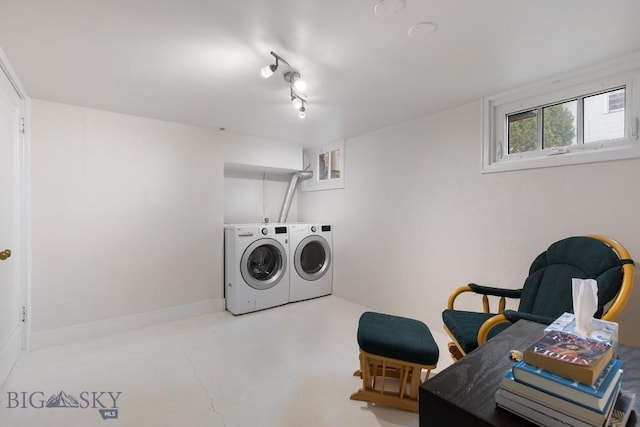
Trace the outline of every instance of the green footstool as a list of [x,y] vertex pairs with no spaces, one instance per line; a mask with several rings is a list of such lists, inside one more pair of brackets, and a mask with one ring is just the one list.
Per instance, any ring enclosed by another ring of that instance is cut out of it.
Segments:
[[420,321],[402,317],[372,312],[366,312],[361,315],[358,326],[357,339],[360,349],[360,369],[353,374],[362,378],[363,384],[359,390],[351,395],[351,399],[370,402],[418,412],[418,389],[421,382],[422,369],[426,370],[425,382],[429,377],[432,369],[436,368],[439,356],[439,350],[428,327]]

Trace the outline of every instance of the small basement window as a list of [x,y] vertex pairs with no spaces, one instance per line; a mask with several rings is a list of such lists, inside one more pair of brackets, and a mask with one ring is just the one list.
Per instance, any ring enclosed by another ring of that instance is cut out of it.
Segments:
[[605,72],[582,73],[578,75],[567,75],[549,82],[484,99],[483,172],[495,172],[640,157],[640,143],[638,139],[638,116],[640,112],[640,56],[626,62],[626,71],[620,71],[619,64]]
[[301,188],[303,192],[310,191],[336,189],[344,188],[344,141],[340,140],[326,146],[308,149],[303,151],[303,161],[305,170],[311,170],[313,173],[313,178],[301,182]]

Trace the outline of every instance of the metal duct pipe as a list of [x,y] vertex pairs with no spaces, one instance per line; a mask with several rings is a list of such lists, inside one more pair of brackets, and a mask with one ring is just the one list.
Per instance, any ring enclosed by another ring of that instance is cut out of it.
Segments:
[[280,223],[286,222],[292,200],[295,193],[296,188],[299,181],[303,181],[309,179],[313,176],[313,171],[307,170],[297,171],[292,174],[281,209],[278,221]]

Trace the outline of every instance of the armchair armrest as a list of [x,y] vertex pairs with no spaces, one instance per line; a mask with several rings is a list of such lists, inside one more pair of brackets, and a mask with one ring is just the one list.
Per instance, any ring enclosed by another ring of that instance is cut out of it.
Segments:
[[464,285],[466,286],[461,286],[452,291],[448,299],[447,306],[448,309],[453,309],[455,299],[461,294],[465,292],[473,292],[470,286],[468,285]]
[[483,323],[478,332],[477,339],[478,345],[482,345],[486,343],[490,331],[499,324],[504,323],[513,323],[521,319],[528,320],[548,325],[552,323],[556,318],[532,314],[511,310],[503,310],[505,311],[501,314],[494,316]]
[[498,312],[501,313],[504,311],[506,298],[520,298],[523,289],[506,289],[484,286],[471,283],[470,284],[456,288],[449,296],[447,306],[448,309],[454,309],[454,303],[456,298],[461,294],[465,292],[472,292],[476,294],[482,295],[483,309],[486,314],[490,312],[488,296],[493,296],[500,297],[499,307]]
[[538,315],[522,312],[511,310],[505,310],[504,313],[506,319],[512,323],[522,319],[532,321],[543,324],[548,325],[552,323],[556,319],[552,317]]
[[507,289],[491,287],[484,286],[472,283],[468,285],[474,293],[509,298],[521,298],[522,289]]
[[479,346],[484,345],[488,339],[489,331],[499,324],[504,323],[510,323],[504,314],[499,314],[492,317],[484,322],[478,331],[477,340]]

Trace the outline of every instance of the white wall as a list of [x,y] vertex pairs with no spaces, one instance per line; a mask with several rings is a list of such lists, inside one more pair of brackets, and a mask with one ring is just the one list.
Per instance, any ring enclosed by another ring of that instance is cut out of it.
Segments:
[[[224,222],[228,224],[251,223],[259,223],[263,221],[263,216],[267,217],[271,223],[277,222],[286,193],[291,175],[291,173],[277,172],[258,172],[225,167],[224,190],[225,195],[224,206]],[[297,194],[292,200],[286,222],[297,222]]]
[[[478,102],[345,141],[345,189],[300,193],[298,213],[302,221],[324,221],[334,224],[334,294],[378,310],[421,319],[433,328],[442,329],[441,313],[451,289],[469,282],[513,288],[520,287],[532,260],[551,243],[567,236],[594,233],[605,234],[617,239],[640,261],[640,199],[637,188],[640,177],[640,160],[632,160],[481,175],[481,110]],[[622,342],[640,346],[640,332],[635,327],[640,321],[640,290],[636,289],[629,304],[620,318]],[[465,300],[462,307],[480,309],[479,301],[472,306]]]
[[33,100],[32,105],[32,241],[31,328],[33,333],[209,301],[221,301],[223,293],[224,162],[228,161],[266,167],[300,169],[302,161],[302,148],[297,145],[43,101]]

